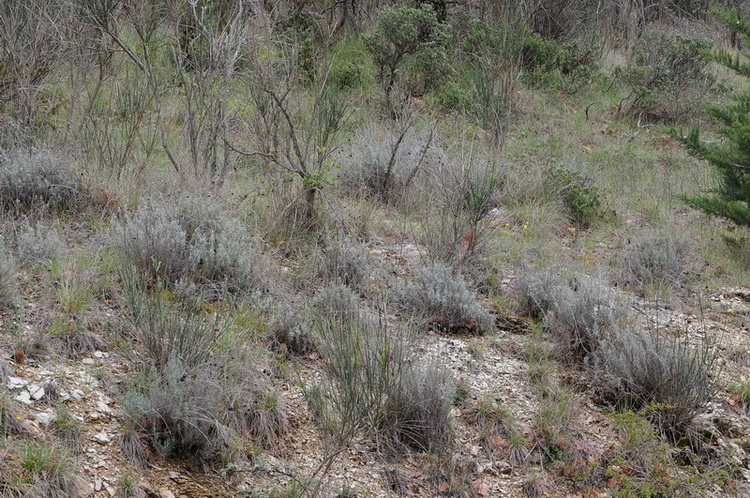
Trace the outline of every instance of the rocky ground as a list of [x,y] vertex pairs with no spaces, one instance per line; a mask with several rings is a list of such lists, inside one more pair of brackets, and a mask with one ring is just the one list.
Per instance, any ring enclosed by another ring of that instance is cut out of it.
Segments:
[[[97,350],[80,358],[26,357],[22,350],[9,355],[5,385],[17,406],[23,428],[36,439],[50,438],[60,402],[81,425],[80,436],[74,444],[81,490],[85,496],[123,496],[124,485],[134,496],[173,497],[224,496],[267,496],[289,484],[297,476],[315,475],[329,451],[309,413],[298,379],[320,375],[321,360],[315,355],[300,361],[299,373],[280,381],[291,429],[275,449],[255,455],[246,466],[217,471],[200,469],[153,457],[145,467],[129,463],[118,445],[123,426],[115,388],[128,372],[128,363],[114,350]],[[545,341],[530,333],[527,321],[504,316],[498,318],[499,332],[485,337],[443,336],[430,332],[420,339],[419,353],[425,360],[441,363],[450,369],[466,398],[452,410],[454,451],[446,460],[456,474],[470,467],[471,483],[465,483],[475,496],[525,496],[536,493],[551,496],[566,496],[571,490],[560,475],[545,467],[534,427],[542,396],[531,380],[527,352],[531,341]],[[750,288],[726,288],[705,298],[702,308],[689,314],[634,298],[632,308],[646,319],[699,340],[702,334],[710,334],[721,351],[720,380],[724,387],[694,422],[696,429],[710,435],[710,447],[736,469],[735,484],[737,495],[750,495],[750,419],[741,399],[726,386],[750,380]],[[345,449],[337,458],[321,484],[320,494],[327,496],[432,496],[448,490],[452,473],[435,474],[425,470],[435,465],[426,454],[410,454],[399,460],[379,454],[370,441],[361,439]],[[611,448],[618,435],[609,416],[611,409],[600,403],[579,367],[562,362],[554,364],[554,377],[574,387],[575,401],[570,429],[584,456],[594,463]],[[511,415],[528,444],[511,459],[503,440],[482,438],[475,423],[478,403],[495,402]],[[374,256],[396,260],[396,267],[403,256],[385,249]],[[726,492],[712,486],[704,495],[724,496]],[[607,496],[606,485],[598,496]]]

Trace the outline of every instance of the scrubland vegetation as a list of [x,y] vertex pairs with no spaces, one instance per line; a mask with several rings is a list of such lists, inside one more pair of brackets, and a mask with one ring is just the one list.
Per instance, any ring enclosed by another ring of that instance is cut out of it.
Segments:
[[[750,493],[750,346],[745,286],[750,276],[750,190],[747,169],[749,7],[744,2],[580,0],[512,1],[257,0],[6,0],[0,3],[0,428],[0,493],[4,496],[83,496],[110,490],[120,496],[144,496],[148,480],[179,487],[201,481],[217,496],[729,496]],[[727,295],[742,303],[731,309],[718,304]]]

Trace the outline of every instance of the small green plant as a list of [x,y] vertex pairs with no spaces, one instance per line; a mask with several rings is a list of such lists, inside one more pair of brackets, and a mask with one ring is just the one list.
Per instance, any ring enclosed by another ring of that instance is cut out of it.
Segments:
[[16,441],[6,438],[0,438],[0,449],[4,456],[0,463],[0,493],[4,496],[55,496],[78,497],[82,496],[80,482],[76,476],[72,458],[63,448],[54,445],[48,441],[38,441],[31,439]]
[[453,274],[453,269],[446,264],[439,263],[422,268],[413,281],[395,288],[395,299],[402,309],[411,313],[426,324],[446,333],[460,333],[483,334],[494,329],[494,319],[476,300],[476,295],[470,291],[462,278]]
[[578,172],[566,168],[560,167],[549,170],[549,176],[552,186],[560,195],[567,210],[570,221],[583,228],[590,227],[601,215],[601,200],[599,190],[590,179],[586,178]]

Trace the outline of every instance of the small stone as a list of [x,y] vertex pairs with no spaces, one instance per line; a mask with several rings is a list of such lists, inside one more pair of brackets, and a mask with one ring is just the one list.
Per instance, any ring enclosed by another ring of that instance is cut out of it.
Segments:
[[175,498],[175,495],[168,488],[164,487],[160,488],[159,488],[158,492],[160,498]]
[[109,353],[104,352],[96,350],[93,354],[94,357],[100,359],[109,357]]
[[69,401],[71,397],[69,393],[66,391],[59,391],[58,396],[59,396],[59,400],[63,402]]
[[32,398],[37,401],[43,398],[45,394],[45,390],[41,385],[35,384],[30,384],[28,388],[29,393]]
[[98,478],[95,482],[94,486],[94,490],[98,492],[99,491],[101,491],[102,485],[102,481],[99,479]]
[[105,484],[105,487],[110,497],[114,497],[115,496],[117,492],[116,489],[108,484]]
[[98,411],[103,413],[107,413],[107,414],[111,412],[111,409],[104,403],[100,401],[96,401],[96,407]]
[[9,376],[7,379],[7,386],[9,390],[19,389],[27,385],[28,381],[22,378],[18,377]]
[[480,448],[479,446],[472,446],[470,450],[470,454],[475,457],[479,454]]
[[74,389],[71,394],[73,398],[79,401],[81,401],[85,394],[82,390],[78,389]]
[[81,362],[85,365],[93,365],[95,364],[95,360],[92,358],[84,358]]
[[49,426],[50,424],[55,418],[54,414],[50,412],[43,412],[36,414],[35,417],[38,422],[44,426]]
[[170,471],[169,474],[170,479],[174,480],[178,480],[180,478],[180,474],[178,472]]
[[96,441],[102,444],[104,444],[109,443],[111,439],[110,438],[106,433],[102,432],[94,435],[93,438]]
[[19,395],[14,398],[15,400],[25,404],[28,405],[32,404],[31,396],[30,395],[28,391],[24,390]]

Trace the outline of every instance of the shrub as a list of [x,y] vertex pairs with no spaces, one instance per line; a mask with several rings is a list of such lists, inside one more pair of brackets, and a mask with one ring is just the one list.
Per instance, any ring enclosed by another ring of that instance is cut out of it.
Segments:
[[48,265],[52,260],[58,258],[62,252],[63,243],[60,237],[59,232],[55,227],[46,224],[42,222],[38,222],[34,225],[25,225],[20,228],[17,238],[17,251],[22,264],[34,265],[37,264]]
[[714,396],[718,386],[712,378],[717,364],[718,352],[705,335],[697,348],[689,344],[687,337],[674,337],[665,329],[647,330],[636,328],[616,327],[601,344],[595,358],[601,384],[617,406],[640,409],[668,434],[679,435],[690,421]]
[[29,152],[17,152],[6,158],[0,157],[0,210],[18,214],[27,213],[36,209],[62,210],[73,207],[84,199],[84,194],[78,190],[77,176],[70,162],[47,150],[40,150]]
[[690,245],[687,238],[679,235],[671,236],[661,236],[653,234],[647,234],[640,237],[635,238],[623,256],[620,280],[641,289],[645,286],[656,285],[669,285],[677,281],[681,274],[689,254]]
[[704,106],[703,99],[715,82],[715,78],[709,71],[708,60],[704,53],[710,46],[710,42],[651,30],[644,33],[634,47],[631,59],[626,67],[621,70],[623,80],[632,87],[631,94],[633,98],[630,111],[636,115],[642,113],[649,117],[664,121],[675,121],[689,117]]
[[277,319],[273,327],[274,345],[280,352],[288,352],[294,355],[305,356],[317,350],[317,346],[314,339],[313,335],[305,322],[304,318],[294,311],[287,310]]
[[153,283],[160,282],[169,288],[188,293],[197,290],[210,298],[216,297],[225,289],[230,292],[239,292],[260,286],[260,281],[255,270],[257,265],[247,233],[239,223],[228,218],[217,205],[187,196],[170,205],[166,200],[159,201],[150,200],[143,204],[134,214],[126,216],[124,222],[118,227],[120,238],[119,245],[124,254],[140,273]]
[[394,335],[388,330],[384,317],[372,318],[356,313],[342,320],[338,312],[317,308],[314,321],[327,376],[327,381],[305,388],[305,394],[318,421],[339,445],[345,445],[362,429],[371,429],[379,445],[395,450],[403,445],[420,450],[444,448],[450,443],[448,417],[453,397],[453,382],[448,373],[438,367],[427,365],[419,368],[411,356],[404,336],[398,332]]
[[420,223],[424,231],[418,242],[426,248],[428,260],[432,262],[441,262],[467,272],[474,270],[475,266],[482,266],[482,260],[493,226],[486,219],[492,208],[497,188],[501,183],[501,178],[494,167],[486,165],[466,165],[467,161],[458,161],[432,171],[433,183],[430,187],[431,195],[428,204],[435,208],[424,215]]
[[83,496],[80,490],[81,484],[76,476],[72,460],[67,451],[47,441],[38,441],[31,439],[16,442],[10,439],[0,437],[0,450],[4,456],[0,463],[0,495],[11,497],[63,496],[70,497],[76,497]]
[[408,200],[408,196],[415,180],[422,176],[423,172],[432,168],[444,161],[444,154],[434,143],[433,134],[423,136],[410,130],[410,127],[399,131],[389,130],[376,126],[370,126],[357,131],[351,147],[350,158],[346,161],[339,174],[339,180],[343,186],[373,198],[390,203],[399,204]]
[[516,299],[518,303],[518,311],[521,315],[540,320],[544,318],[545,313],[552,310],[554,293],[559,281],[563,276],[553,270],[535,270],[526,268],[519,272],[514,285]]
[[551,270],[537,272],[529,271],[518,277],[515,287],[522,313],[533,318],[543,320],[544,327],[556,337],[579,359],[585,359],[598,348],[601,341],[609,331],[626,318],[626,307],[613,296],[608,285],[603,280],[582,275],[575,275],[567,279]]
[[387,444],[397,443],[421,452],[440,452],[450,446],[450,413],[455,390],[452,376],[446,369],[432,365],[420,367],[414,366],[405,370],[399,379],[396,387],[389,392],[382,405],[376,421],[378,435]]
[[[233,459],[237,441],[246,433],[256,434],[258,444],[270,445],[274,437],[284,431],[286,421],[283,404],[279,398],[271,406],[267,401],[270,391],[264,378],[244,351],[235,347],[230,351],[227,345],[242,343],[240,338],[230,338],[226,325],[205,318],[194,308],[176,308],[166,300],[162,288],[148,295],[136,276],[124,277],[129,316],[139,348],[131,349],[125,353],[136,367],[135,373],[126,381],[121,408],[131,428],[146,435],[154,448],[163,456],[194,458],[208,462]],[[141,452],[131,448],[130,453],[137,455]],[[138,443],[131,439],[129,445]]]
[[18,294],[17,276],[17,272],[15,260],[10,252],[6,247],[2,236],[0,236],[0,310],[10,308],[16,303]]
[[482,334],[494,328],[494,322],[490,314],[477,303],[475,294],[468,289],[463,279],[459,276],[454,276],[452,268],[442,263],[438,263],[421,269],[412,283],[399,286],[395,289],[395,297],[399,305],[405,310],[424,320],[427,324],[447,333],[467,332],[477,334]]
[[330,281],[343,284],[355,289],[363,289],[370,274],[370,264],[361,247],[356,246],[348,240],[336,240],[329,243],[324,250],[324,258],[325,268],[327,276]]
[[386,8],[381,11],[377,28],[375,34],[362,36],[365,46],[372,56],[385,94],[388,111],[395,111],[391,98],[394,89],[399,85],[407,86],[406,94],[428,90],[436,84],[445,71],[447,56],[446,49],[450,40],[449,26],[439,21],[431,5],[422,4],[419,8],[402,7]]
[[581,227],[586,228],[599,218],[601,214],[601,202],[599,190],[591,181],[575,171],[563,167],[549,170],[549,176],[552,188],[559,193],[567,210],[570,221]]

